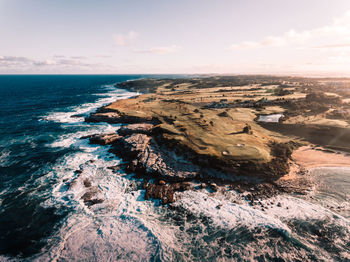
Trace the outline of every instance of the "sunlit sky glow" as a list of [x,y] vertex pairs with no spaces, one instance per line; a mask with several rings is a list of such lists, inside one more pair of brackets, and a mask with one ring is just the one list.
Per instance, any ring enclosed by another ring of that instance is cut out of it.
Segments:
[[285,74],[315,76],[350,76],[350,1],[346,0],[188,0],[122,0],[118,1],[64,0],[57,1],[37,0],[0,0],[0,74],[64,74],[68,73],[91,74],[129,74],[148,73],[152,74],[171,73],[189,74],[196,73],[243,74]]

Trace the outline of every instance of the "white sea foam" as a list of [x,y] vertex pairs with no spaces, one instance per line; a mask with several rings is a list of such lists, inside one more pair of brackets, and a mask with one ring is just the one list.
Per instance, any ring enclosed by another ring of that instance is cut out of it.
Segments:
[[[293,223],[305,225],[305,229],[319,227],[321,234],[330,234],[329,237],[334,237],[331,232],[339,232],[340,237],[343,234],[347,235],[350,231],[350,221],[342,216],[322,207],[318,204],[310,203],[305,200],[286,195],[280,195],[260,202],[264,205],[264,210],[259,206],[250,206],[248,202],[242,201],[238,204],[232,202],[232,197],[236,197],[234,194],[229,196],[220,192],[212,194],[202,190],[201,192],[192,191],[188,191],[178,194],[178,201],[172,205],[184,209],[195,217],[205,217],[209,219],[209,224],[205,225],[198,225],[202,228],[196,235],[184,236],[180,239],[196,238],[195,243],[202,243],[201,238],[211,237],[205,234],[206,228],[214,226],[222,229],[226,232],[234,232],[240,228],[248,228],[251,233],[257,229],[261,229],[264,235],[270,229],[278,232],[283,235],[289,245],[296,245],[303,248],[297,252],[293,247],[289,247],[279,255],[286,260],[290,260],[305,255],[307,250],[317,250],[315,253],[319,259],[328,261],[333,259],[333,254],[319,247],[319,238],[312,239],[302,236],[304,234],[313,238],[312,232],[298,232],[304,228],[295,230]],[[254,242],[246,243],[245,249],[238,251],[242,260],[257,260],[252,254],[265,256],[267,254],[274,256],[280,252],[276,250],[276,246],[271,248],[267,240],[267,235],[258,242]],[[349,240],[349,236],[337,239],[336,246],[341,250],[345,251],[338,255],[346,259],[350,259],[350,254],[347,254],[344,249]],[[180,248],[185,245],[192,247],[193,243],[186,240],[179,241],[176,246]],[[217,249],[225,248],[214,243],[209,248]],[[235,247],[239,250],[240,246]],[[198,222],[202,223],[200,219]],[[277,205],[278,202],[281,206]]]
[[[95,104],[85,104],[85,109],[74,108],[71,112],[53,113],[47,119],[65,124],[86,125],[86,130],[63,136],[49,146],[56,147],[75,147],[79,152],[73,152],[57,160],[57,164],[49,174],[41,179],[55,178],[58,182],[52,191],[52,196],[42,205],[47,206],[68,206],[73,210],[55,235],[48,240],[50,248],[33,259],[40,261],[109,261],[154,260],[158,259],[166,261],[177,260],[176,254],[186,254],[181,258],[190,260],[194,257],[188,249],[193,248],[192,240],[193,236],[186,232],[190,223],[183,221],[185,230],[165,218],[170,211],[166,206],[157,205],[157,201],[144,201],[144,190],[139,189],[139,181],[121,171],[116,174],[106,167],[120,164],[120,160],[108,152],[108,147],[89,145],[87,140],[79,140],[81,136],[102,132],[115,132],[118,127],[107,124],[93,125],[82,123],[82,119],[71,118],[71,115],[83,113],[115,100],[116,96],[109,100],[100,100]],[[228,232],[242,226],[250,229],[259,228],[281,232],[283,236],[298,238],[295,232],[290,228],[289,221],[296,219],[308,221],[315,219],[323,220],[327,219],[342,227],[349,228],[348,220],[320,206],[292,196],[282,195],[266,200],[261,201],[265,207],[263,211],[258,206],[250,206],[247,202],[240,200],[239,205],[232,201],[240,197],[235,191],[211,193],[205,190],[177,193],[178,200],[173,205],[184,210],[198,218],[202,216],[210,218],[210,225],[201,225],[202,231],[195,234],[197,239],[208,237],[206,227],[216,227]],[[83,200],[82,196],[93,189],[93,196],[104,201],[88,208]],[[245,260],[254,259],[253,255],[256,250],[253,242],[252,247],[246,246]],[[273,255],[275,250],[266,248],[260,250],[260,255],[267,251]],[[219,245],[205,243],[207,248],[220,249]],[[128,92],[124,94],[118,91],[118,97],[128,97],[134,94]],[[90,188],[83,185],[87,178],[91,184]],[[327,259],[331,258],[326,254],[319,257]],[[301,245],[305,245],[305,241],[300,238]],[[82,170],[81,175],[74,170]],[[293,258],[292,253],[286,260]],[[45,182],[38,180],[39,184]]]
[[[322,219],[329,217],[336,217],[345,223],[350,225],[350,221],[335,213],[330,210],[319,205],[302,199],[286,195],[280,195],[261,201],[264,210],[259,206],[251,206],[245,201],[240,201],[239,205],[232,201],[235,196],[229,196],[226,194],[218,193],[214,195],[207,193],[192,191],[188,191],[179,194],[179,200],[173,205],[179,206],[197,214],[203,214],[212,218],[217,225],[226,228],[232,228],[240,224],[251,227],[258,227],[279,228],[288,231],[288,227],[282,222],[292,218],[301,220]],[[220,205],[219,210],[217,207]]]
[[[123,90],[117,90],[107,87],[110,91],[107,98],[100,99],[95,103],[84,104],[78,107],[71,108],[70,112],[54,112],[44,118],[45,120],[59,122],[63,124],[70,124],[84,126],[84,131],[63,135],[48,147],[73,147],[79,151],[67,155],[57,160],[57,163],[50,173],[37,181],[38,185],[48,179],[54,178],[59,181],[52,191],[52,196],[42,206],[68,206],[74,210],[68,217],[56,236],[47,240],[51,245],[50,251],[39,255],[34,259],[39,261],[64,260],[86,260],[111,261],[150,260],[157,252],[158,240],[146,226],[148,220],[153,220],[154,212],[150,211],[155,207],[151,202],[141,201],[143,192],[136,189],[138,181],[112,173],[107,167],[119,164],[120,160],[108,152],[108,147],[89,145],[87,140],[80,140],[81,136],[104,132],[115,132],[119,127],[118,125],[100,124],[89,124],[83,123],[83,117],[70,117],[77,114],[87,114],[102,106],[118,99],[127,98],[136,94]],[[104,201],[88,208],[81,197],[92,189],[94,197]],[[87,178],[91,184],[90,188],[83,185]],[[76,170],[82,170],[81,174],[76,172]],[[148,216],[144,214],[152,214]]]
[[99,99],[93,103],[87,103],[77,106],[69,108],[69,111],[65,112],[53,112],[46,116],[41,117],[43,120],[56,122],[63,123],[78,123],[84,121],[84,116],[86,116],[90,113],[94,112],[98,108],[113,102],[119,99],[125,99],[138,94],[138,93],[126,91],[127,90],[117,89],[113,88],[113,86],[105,86],[107,93],[103,94],[95,94],[99,96],[101,95],[106,96]]
[[[117,131],[120,127],[120,125],[99,124],[93,125],[83,123],[79,126],[89,127],[88,129],[84,131],[80,131],[75,133],[65,134],[61,136],[55,141],[54,142],[47,145],[47,146],[52,147],[68,147],[73,146],[79,148],[81,148],[81,146],[86,145],[85,140],[81,140],[80,138],[86,136],[101,133],[113,133]],[[85,151],[92,147],[90,146],[84,146]]]
[[152,259],[156,253],[158,243],[155,237],[153,237],[150,231],[141,224],[135,218],[115,217],[111,216],[96,220],[85,217],[81,219],[86,221],[81,221],[70,229],[70,233],[66,235],[63,244],[55,255],[50,257],[51,261],[63,260],[76,261],[148,261]]
[[[201,214],[211,218],[216,225],[223,228],[233,228],[239,225],[244,225],[250,227],[263,227],[279,229],[289,231],[288,227],[278,219],[273,216],[270,216],[258,209],[255,209],[247,205],[241,204],[237,204],[223,200],[219,200],[206,194],[201,192],[188,191],[181,194],[181,199],[174,204],[178,205],[199,215]],[[219,210],[216,206],[221,205]]]
[[[156,237],[144,222],[152,216],[146,214],[154,214],[152,202],[140,201],[142,193],[133,183],[138,182],[127,177],[114,174],[106,167],[120,163],[118,159],[111,158],[105,147],[100,147],[99,152],[90,152],[78,153],[65,157],[60,161],[51,175],[60,176],[60,181],[52,192],[52,198],[43,205],[47,206],[68,205],[75,210],[68,218],[58,234],[51,242],[55,239],[61,239],[58,243],[54,244],[50,252],[43,254],[39,260],[62,260],[69,259],[75,261],[85,260],[102,261],[117,261],[143,260],[149,260],[156,252],[158,241]],[[98,189],[95,197],[103,199],[103,203],[87,208],[81,199],[82,195],[92,188]],[[90,188],[86,188],[83,183],[86,178],[93,184]],[[66,187],[66,181],[74,182],[74,186]],[[74,174],[75,168],[84,171],[80,174]]]

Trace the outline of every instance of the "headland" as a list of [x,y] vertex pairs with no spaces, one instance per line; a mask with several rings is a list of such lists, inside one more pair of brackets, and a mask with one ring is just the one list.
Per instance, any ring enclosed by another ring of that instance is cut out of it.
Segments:
[[346,79],[319,79],[265,76],[210,76],[204,77],[165,79],[144,79],[118,83],[116,87],[142,93],[129,99],[119,100],[101,108],[85,119],[89,122],[107,122],[113,124],[123,124],[116,134],[97,134],[89,137],[91,143],[111,145],[110,150],[125,161],[123,169],[144,178],[145,198],[159,198],[165,203],[175,201],[174,192],[193,189],[192,181],[200,182],[200,187],[207,187],[214,191],[222,185],[244,192],[248,191],[252,202],[263,197],[268,197],[281,192],[304,193],[310,185],[304,172],[311,167],[327,165],[341,165],[348,162],[349,157],[345,154],[350,151],[350,93],[346,87],[348,83]]

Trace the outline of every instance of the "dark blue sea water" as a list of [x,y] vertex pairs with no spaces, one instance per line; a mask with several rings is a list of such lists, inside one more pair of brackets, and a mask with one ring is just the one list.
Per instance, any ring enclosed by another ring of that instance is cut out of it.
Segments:
[[102,98],[107,98],[106,93],[110,92],[111,87],[114,83],[142,77],[133,75],[115,76],[92,75],[86,76],[69,75],[65,76],[55,75],[40,76],[32,75],[22,76],[0,76],[0,202],[0,254],[7,254],[28,256],[38,251],[45,243],[43,239],[51,234],[70,211],[68,207],[45,207],[41,204],[50,197],[50,192],[56,181],[56,177],[51,177],[43,183],[38,182],[41,177],[45,177],[53,168],[58,159],[71,152],[75,148],[63,147],[48,147],[62,135],[83,131],[89,128],[83,125],[63,125],[56,121],[46,121],[45,117],[55,112],[68,112],[74,107],[84,104],[93,103]]
[[[215,261],[219,260],[240,261],[350,261],[350,207],[349,203],[350,170],[345,168],[333,168],[314,170],[311,175],[319,182],[318,187],[307,196],[281,195],[261,202],[265,205],[264,211],[257,207],[249,205],[239,193],[228,189],[214,194],[203,189],[179,193],[177,202],[170,206],[164,206],[155,201],[145,201],[140,179],[134,178],[120,170],[114,173],[108,167],[120,164],[121,160],[108,152],[108,147],[89,145],[87,140],[79,138],[90,134],[116,132],[120,125],[84,123],[84,116],[104,105],[136,94],[115,88],[114,83],[149,76],[125,75],[44,76],[0,76],[0,261]],[[81,197],[88,194],[103,202],[88,207]]]

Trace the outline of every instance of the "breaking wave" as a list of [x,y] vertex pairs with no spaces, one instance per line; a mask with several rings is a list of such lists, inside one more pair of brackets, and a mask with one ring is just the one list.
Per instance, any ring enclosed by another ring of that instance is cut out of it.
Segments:
[[[122,161],[108,152],[109,146],[90,145],[86,139],[79,139],[83,136],[104,132],[109,133],[118,131],[119,125],[84,123],[84,117],[98,108],[115,100],[129,97],[136,94],[105,85],[105,94],[95,102],[89,102],[44,114],[39,118],[41,122],[58,124],[61,131],[53,140],[41,138],[48,152],[56,152],[52,157],[52,164],[43,169],[37,170],[14,192],[0,192],[0,196],[8,195],[2,202],[2,207],[7,208],[9,199],[22,198],[26,205],[33,205],[34,214],[42,213],[49,218],[31,221],[31,232],[38,232],[39,236],[29,235],[38,242],[34,252],[23,253],[16,256],[0,256],[0,261],[14,261],[18,260],[35,261],[215,261],[233,260],[238,261],[350,261],[350,223],[346,214],[326,206],[331,202],[324,196],[325,192],[333,194],[331,190],[319,187],[312,196],[301,196],[283,195],[260,201],[261,205],[251,206],[238,192],[223,187],[215,193],[202,189],[176,193],[177,202],[163,207],[157,200],[145,201],[141,180],[133,177],[117,167]],[[12,152],[3,149],[0,153],[0,167],[8,166]],[[316,175],[325,172],[329,175],[324,177],[339,175],[339,171],[321,169]],[[20,207],[16,201],[17,206],[9,208],[5,215],[12,216]],[[341,178],[349,181],[349,171],[342,171]],[[31,244],[21,242],[19,235],[18,246],[26,247]],[[20,221],[24,231],[29,221]],[[35,148],[38,142],[33,139],[31,148]],[[339,201],[348,196],[344,193]],[[328,183],[336,180],[328,179]]]

